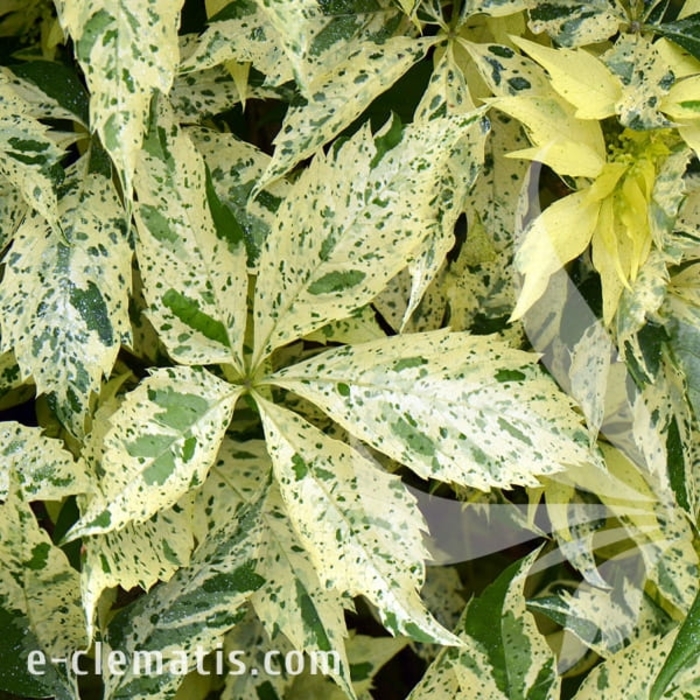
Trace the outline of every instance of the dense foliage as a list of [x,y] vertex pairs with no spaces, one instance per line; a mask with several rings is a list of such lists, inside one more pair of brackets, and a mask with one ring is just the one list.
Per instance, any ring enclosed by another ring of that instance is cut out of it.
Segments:
[[[15,698],[366,699],[377,682],[380,696],[427,700],[700,698],[697,516],[700,471],[700,1],[696,0],[185,0],[5,0],[0,3],[0,409],[6,410],[0,426],[0,690]],[[308,663],[271,673],[243,673],[223,652],[244,650],[252,667],[271,650]],[[158,673],[140,673],[129,661],[148,651],[166,660]],[[330,651],[338,663],[314,675],[310,661]],[[115,653],[127,662],[114,672]]]

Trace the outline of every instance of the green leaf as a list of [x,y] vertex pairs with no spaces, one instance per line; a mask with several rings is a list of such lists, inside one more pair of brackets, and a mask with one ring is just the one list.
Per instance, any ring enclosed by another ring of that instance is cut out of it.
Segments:
[[653,30],[657,33],[669,39],[688,51],[693,56],[697,59],[700,59],[700,12],[697,12],[674,22],[662,23],[654,25]]
[[406,700],[444,699],[469,695],[490,700],[503,700],[515,698],[557,698],[560,691],[560,680],[556,672],[556,662],[554,654],[539,631],[532,615],[526,610],[523,591],[528,570],[540,552],[536,551],[521,560],[511,565],[478,597],[469,602],[455,631],[465,643],[465,649],[444,649]]
[[[22,493],[12,471],[9,492],[0,508],[0,554],[3,564],[3,575],[0,579],[0,617],[3,623],[3,635],[0,644],[3,662],[0,672],[0,686],[15,692],[39,693],[44,697],[47,691],[58,698],[79,698],[75,676],[71,677],[69,665],[61,665],[61,660],[88,645],[79,592],[79,575],[70,565],[64,553],[51,543],[49,536],[37,523],[26,496]],[[28,674],[29,653],[43,652],[45,677],[39,679]]]
[[55,6],[63,29],[73,39],[76,57],[83,71],[90,94],[91,130],[97,131],[104,146],[117,166],[127,200],[131,200],[132,178],[147,126],[151,98],[156,91],[168,93],[179,58],[177,38],[181,1],[147,0],[136,5],[125,0],[110,0],[104,3],[91,3],[84,0],[59,0]]
[[418,592],[423,582],[425,551],[422,544],[420,532],[424,525],[415,501],[397,477],[388,474],[344,443],[329,437],[297,415],[265,400],[256,393],[255,400],[259,407],[276,477],[288,515],[317,570],[323,585],[354,595],[363,594],[377,606],[382,623],[394,634],[404,634],[420,641],[454,644],[456,640],[430,616],[421,603]]
[[111,179],[89,170],[87,155],[68,171],[67,190],[58,205],[62,232],[50,227],[36,211],[26,219],[17,232],[0,290],[0,305],[3,347],[14,350],[24,378],[32,375],[39,393],[46,393],[59,419],[77,436],[82,435],[93,392],[97,392],[102,378],[111,372],[121,344],[130,342],[128,307],[131,273],[131,251],[127,237],[123,210]]
[[695,667],[700,649],[699,643],[700,635],[700,593],[698,593],[684,621],[679,629],[669,653],[654,680],[649,693],[649,700],[660,700],[666,696],[665,691],[672,682],[683,670]]
[[528,4],[528,0],[467,0],[465,9],[463,11],[466,16],[482,13],[494,17],[506,16],[520,12],[527,8]]
[[154,110],[134,180],[139,200],[135,211],[138,230],[137,254],[144,285],[144,295],[149,304],[149,318],[172,358],[181,363],[190,365],[222,363],[232,365],[239,374],[243,374],[243,336],[245,331],[247,279],[246,252],[241,229],[231,211],[221,202],[207,174],[204,162],[186,134],[179,129],[164,99],[160,99]]
[[156,513],[172,506],[189,490],[202,483],[215,458],[241,388],[225,383],[200,368],[178,367],[156,370],[132,391],[110,419],[111,427],[104,437],[102,453],[99,457],[99,492],[91,499],[80,520],[66,536],[66,542],[87,535],[119,530],[132,521],[144,523]]
[[423,478],[435,478],[487,490],[494,486],[507,487],[513,484],[538,485],[537,476],[554,473],[589,458],[587,449],[575,441],[587,441],[567,398],[536,368],[533,355],[509,348],[493,338],[438,330],[432,333],[406,335],[323,352],[310,360],[279,371],[264,381],[290,390],[318,405],[347,431],[410,468]]
[[182,568],[169,580],[118,613],[108,625],[103,654],[121,650],[126,659],[133,660],[135,652],[160,654],[163,661],[163,673],[147,674],[135,672],[133,663],[128,665],[124,674],[107,675],[104,700],[130,700],[135,697],[171,698],[187,670],[193,670],[199,654],[212,651],[219,642],[219,649],[224,636],[243,616],[242,606],[265,581],[256,571],[260,534],[260,513],[265,492],[254,502],[238,510],[232,518],[219,524],[219,528],[195,551],[189,566]]
[[264,175],[255,188],[256,193],[293,168],[295,164],[312,155],[323,145],[331,140],[354,121],[379,94],[383,92],[404,74],[416,61],[420,60],[433,42],[431,39],[419,40],[407,37],[393,37],[380,46],[373,42],[360,43],[347,58],[308,86],[309,100],[297,108],[293,104],[287,112],[279,134],[274,138],[275,151],[274,156]]
[[[439,211],[430,201],[440,190],[443,167],[455,143],[471,129],[479,129],[479,112],[461,116],[447,117],[407,126],[399,142],[384,153],[373,140],[366,125],[350,140],[327,155],[318,154],[296,183],[278,210],[274,227],[262,254],[255,296],[255,346],[253,361],[254,366],[277,347],[348,315],[370,301],[411,258],[438,219]],[[375,138],[380,139],[390,130],[388,124]],[[344,287],[344,291],[334,291],[336,283]]]

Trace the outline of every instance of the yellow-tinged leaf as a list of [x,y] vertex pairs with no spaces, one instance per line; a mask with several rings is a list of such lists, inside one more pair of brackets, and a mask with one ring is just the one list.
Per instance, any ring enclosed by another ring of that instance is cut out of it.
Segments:
[[544,67],[549,72],[553,88],[576,108],[575,116],[580,119],[603,119],[615,113],[615,104],[622,96],[622,88],[619,78],[612,73],[604,63],[584,49],[549,48],[520,37],[511,37],[512,41]]
[[108,0],[99,4],[86,0],[58,0],[56,7],[62,28],[74,41],[75,53],[85,76],[91,97],[90,103],[91,129],[97,131],[103,144],[118,167],[127,200],[131,199],[132,180],[137,158],[146,132],[150,102],[156,91],[167,93],[171,87],[179,57],[177,36],[182,0],[144,0],[134,3],[127,0]]
[[520,319],[545,291],[550,277],[567,263],[579,255],[588,247],[597,225],[601,203],[591,200],[586,189],[567,196],[555,202],[530,223],[522,235],[522,239],[515,258],[516,269],[524,276],[522,289],[520,290],[516,306],[511,316],[512,319]]
[[492,100],[492,105],[523,123],[535,147],[510,154],[510,157],[536,159],[548,165],[561,175],[595,177],[600,173],[605,163],[606,156],[605,145],[600,125],[597,121],[576,119],[571,106],[560,97],[534,97],[524,96],[499,98]]
[[319,406],[348,432],[410,468],[424,479],[433,478],[487,490],[516,484],[539,485],[538,475],[561,471],[566,465],[587,461],[586,437],[568,399],[536,368],[534,355],[511,349],[495,338],[443,331],[411,334],[323,352],[310,360],[286,368],[270,376],[264,383],[283,387]]
[[661,103],[661,110],[676,120],[696,120],[700,119],[700,75],[694,75],[675,82],[663,99]]
[[695,153],[698,158],[700,158],[700,122],[694,122],[696,123],[682,125],[677,128],[680,135],[686,143]]
[[242,387],[229,385],[202,368],[179,367],[156,370],[128,395],[117,411],[109,419],[111,427],[104,435],[101,454],[94,456],[100,463],[99,491],[90,500],[81,517],[65,538],[69,541],[82,536],[119,530],[131,522],[143,523],[160,511],[171,507],[189,490],[202,483],[215,459]]
[[254,396],[260,411],[276,477],[287,513],[325,586],[355,595],[363,594],[376,605],[383,623],[394,634],[404,634],[420,641],[459,645],[459,641],[435,621],[422,604],[418,592],[424,581],[424,561],[428,556],[422,542],[423,517],[414,498],[406,489],[398,477],[389,474],[346,444],[331,438],[291,411],[268,402],[255,392]]

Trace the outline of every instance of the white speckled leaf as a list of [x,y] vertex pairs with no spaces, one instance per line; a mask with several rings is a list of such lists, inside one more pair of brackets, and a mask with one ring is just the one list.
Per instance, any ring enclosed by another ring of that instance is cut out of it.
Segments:
[[528,570],[538,554],[539,550],[510,566],[478,597],[469,602],[455,631],[466,644],[466,649],[444,649],[428,669],[424,677],[408,696],[407,700],[445,700],[461,697],[472,697],[487,700],[511,700],[515,698],[549,699],[559,697],[560,680],[556,672],[556,658],[539,630],[531,613],[526,610],[523,590]]
[[288,195],[290,184],[283,177],[269,186],[253,200],[249,196],[254,186],[269,165],[270,157],[250,143],[238,139],[230,134],[220,133],[205,129],[191,128],[187,132],[204,159],[210,171],[215,190],[223,204],[231,209],[242,227],[248,258],[248,267],[251,272],[256,272],[262,247],[274,223],[275,214],[280,202]]
[[295,413],[266,401],[256,394],[275,473],[289,516],[317,571],[323,584],[354,595],[363,594],[378,607],[383,624],[394,634],[404,634],[420,641],[456,644],[455,638],[435,621],[423,606],[418,593],[424,579],[424,560],[427,555],[422,543],[423,519],[415,501],[398,478],[388,474],[344,443],[330,438]]
[[165,665],[161,674],[134,673],[132,664],[123,675],[106,675],[104,700],[131,700],[136,697],[163,700],[172,698],[187,669],[193,670],[198,649],[208,652],[223,640],[224,636],[245,614],[244,604],[265,580],[256,572],[260,533],[260,514],[264,492],[260,498],[249,506],[240,508],[233,517],[219,524],[219,528],[194,553],[189,565],[181,569],[168,581],[117,614],[108,625],[103,655],[118,650],[131,660],[136,652],[160,651]]
[[434,478],[488,490],[493,486],[506,487],[515,484],[537,486],[537,475],[550,474],[587,460],[586,438],[568,398],[534,365],[535,356],[510,348],[492,337],[440,331],[406,335],[329,351],[300,364],[279,371],[266,381],[290,390],[315,403],[352,434],[410,468],[423,478]]
[[523,11],[528,6],[528,0],[466,0],[465,14],[473,14],[482,13],[490,16],[497,17],[505,16]]
[[534,34],[545,32],[560,45],[567,47],[583,46],[605,41],[618,31],[619,25],[627,19],[619,3],[612,3],[607,0],[549,0],[545,2],[538,0],[526,0],[529,10],[529,27]]
[[29,427],[13,421],[0,422],[0,453],[2,460],[0,467],[0,502],[7,499],[11,471],[15,471],[18,484],[28,501],[51,500],[59,501],[71,494],[87,493],[91,488],[86,468],[82,459],[76,461],[71,453],[67,451],[59,441],[46,437],[39,427]]
[[[619,700],[622,696],[627,700],[650,700],[649,692],[657,675],[671,650],[677,634],[675,630],[663,637],[655,636],[631,645],[592,670],[587,676],[575,696],[573,700]],[[700,679],[696,677],[695,682],[683,688],[675,684],[663,696],[665,700],[689,700],[695,697],[700,689]]]
[[0,289],[0,307],[3,347],[14,351],[24,377],[32,376],[39,392],[48,394],[58,417],[75,435],[82,435],[91,396],[99,387],[102,377],[110,373],[121,344],[130,341],[128,298],[131,282],[131,251],[127,238],[123,210],[112,181],[101,173],[88,171],[88,155],[68,171],[69,188],[59,202],[61,232],[51,228],[36,212],[27,218],[17,231]]
[[81,518],[67,535],[68,541],[87,535],[118,530],[133,521],[144,523],[156,513],[172,506],[189,490],[202,483],[215,459],[241,388],[226,383],[201,368],[175,367],[154,370],[124,401],[110,419],[111,427],[104,437],[102,454],[99,458],[98,493],[90,501]]
[[52,226],[58,226],[58,213],[55,186],[62,173],[59,162],[64,153],[49,136],[49,129],[30,115],[31,107],[19,97],[12,87],[10,78],[5,73],[0,73],[0,173],[21,194],[22,198]]
[[103,144],[118,167],[127,200],[131,199],[132,176],[146,130],[151,99],[156,90],[166,94],[171,87],[179,56],[177,34],[180,18],[181,0],[141,0],[135,3],[124,0],[108,0],[104,2],[89,0],[58,0],[56,7],[61,25],[74,41],[75,54],[84,73],[90,94],[91,129],[97,131]]
[[430,202],[438,190],[445,162],[454,144],[479,117],[478,112],[463,116],[439,118],[426,123],[413,123],[399,133],[396,122],[390,123],[372,139],[367,125],[341,147],[327,155],[319,154],[294,185],[286,200],[280,205],[273,230],[262,253],[255,295],[255,347],[252,363],[257,364],[275,348],[349,314],[369,301],[404,267],[421,244],[438,215],[438,208]]
[[322,74],[308,86],[310,98],[303,106],[296,107],[292,105],[287,112],[280,131],[274,140],[275,150],[273,159],[255,190],[257,192],[293,168],[295,164],[315,153],[319,148],[330,141],[357,118],[377,96],[386,90],[423,56],[432,43],[433,39],[416,39],[408,37],[392,37],[380,46],[373,42],[359,42],[353,52],[330,71]]
[[[79,592],[79,574],[70,565],[63,551],[52,544],[50,537],[39,525],[29,505],[29,497],[23,494],[12,471],[9,492],[0,508],[0,556],[4,573],[0,578],[0,615],[3,620],[3,640],[0,644],[3,661],[3,674],[13,675],[12,667],[16,665],[15,673],[19,676],[28,676],[27,659],[31,651],[42,650],[49,661],[44,668],[46,677],[22,679],[35,684],[31,691],[43,690],[61,699],[78,698],[76,679],[70,678],[69,669],[59,662],[75,651],[86,648],[88,644]],[[42,681],[49,682],[48,687],[41,688]],[[49,659],[59,659],[55,666]],[[13,682],[21,682],[15,677]]]
[[350,667],[345,652],[344,642],[347,632],[343,611],[343,602],[337,589],[323,587],[309,555],[301,545],[278,488],[272,486],[262,516],[265,527],[261,538],[260,561],[261,570],[265,571],[266,583],[251,597],[251,604],[271,637],[279,629],[296,649],[313,655],[316,651],[337,653],[337,673],[334,668],[330,674],[346,692],[348,697],[355,698],[350,675]]
[[138,229],[137,253],[144,285],[144,295],[149,304],[149,318],[172,358],[182,364],[230,364],[238,373],[243,373],[242,345],[246,319],[247,270],[243,233],[231,210],[219,200],[202,158],[186,134],[180,130],[165,100],[161,99],[154,109],[134,180],[137,193],[136,218]]

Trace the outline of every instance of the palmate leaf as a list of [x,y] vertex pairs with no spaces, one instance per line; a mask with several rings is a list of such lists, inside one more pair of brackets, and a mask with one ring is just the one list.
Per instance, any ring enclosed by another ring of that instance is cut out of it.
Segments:
[[171,86],[179,58],[177,36],[181,1],[146,0],[136,3],[120,0],[97,3],[86,0],[57,0],[56,7],[63,30],[73,39],[77,58],[84,73],[90,93],[91,128],[99,133],[102,142],[118,168],[126,196],[130,201],[133,172],[146,130],[151,97],[158,90],[166,94]]
[[386,125],[373,139],[367,125],[347,142],[327,155],[318,154],[296,183],[278,210],[276,221],[262,254],[255,295],[255,333],[254,366],[277,347],[348,315],[371,300],[408,262],[436,221],[438,212],[431,200],[439,193],[443,166],[454,145],[469,129],[480,129],[480,112],[434,119],[426,123],[414,123],[401,130],[396,121]]
[[211,651],[245,614],[244,604],[265,580],[256,572],[261,526],[260,516],[265,494],[264,490],[258,499],[237,511],[233,517],[223,522],[194,553],[189,566],[182,568],[168,581],[120,612],[109,624],[103,653],[120,650],[126,659],[133,660],[135,652],[159,652],[163,661],[163,672],[149,675],[135,672],[132,664],[123,675],[111,675],[106,678],[105,700],[130,700],[136,697],[163,700],[172,698],[186,670],[194,668],[197,655]]
[[440,331],[407,335],[324,352],[314,358],[275,373],[264,381],[288,389],[318,405],[347,431],[410,468],[423,478],[434,478],[487,490],[517,484],[537,486],[537,476],[550,474],[591,458],[587,449],[576,441],[587,442],[569,400],[533,363],[535,356],[512,349],[492,337]]
[[455,631],[465,643],[466,649],[444,649],[430,667],[421,681],[412,691],[407,700],[451,700],[458,697],[477,697],[486,700],[511,700],[515,698],[558,698],[560,685],[554,655],[539,631],[531,613],[526,610],[523,589],[528,570],[539,552],[535,551],[522,560],[511,565],[477,598],[469,602]]
[[[58,213],[55,186],[62,176],[62,170],[59,161],[64,154],[49,136],[49,129],[30,115],[31,108],[15,91],[7,74],[0,72],[0,174],[19,192],[26,203],[35,210],[52,226],[58,226]],[[7,224],[3,221],[3,227]]]
[[104,437],[97,482],[99,493],[93,496],[79,520],[66,537],[67,542],[82,536],[118,530],[131,522],[145,522],[158,512],[172,506],[189,490],[203,483],[206,475],[215,458],[232,414],[234,405],[243,388],[222,381],[200,368],[177,367],[156,370],[131,392],[110,419],[111,427]]
[[[63,551],[53,545],[48,535],[38,524],[13,470],[10,476],[9,490],[0,506],[0,556],[4,565],[0,581],[0,617],[3,633],[0,643],[0,688],[14,693],[36,697],[56,696],[57,700],[78,699],[76,680],[70,677],[70,668],[60,662],[74,652],[88,645],[79,592],[79,574],[70,565]],[[47,664],[39,666],[44,673],[39,676],[29,674],[29,653],[42,650]]]
[[457,640],[433,619],[421,603],[418,593],[424,578],[424,560],[427,555],[421,540],[422,516],[415,501],[397,477],[389,475],[343,442],[332,439],[297,415],[262,398],[256,392],[254,396],[259,407],[276,477],[289,516],[323,584],[354,595],[363,594],[377,606],[383,624],[394,634],[404,634],[420,641],[455,644]]
[[62,232],[52,227],[36,212],[28,216],[17,231],[0,290],[0,307],[3,347],[14,351],[24,377],[32,376],[40,393],[46,393],[59,419],[77,436],[82,435],[92,393],[98,391],[101,378],[112,370],[121,343],[129,343],[128,297],[131,275],[131,250],[127,238],[123,210],[112,181],[101,173],[89,171],[89,156],[85,156],[68,171],[67,189],[59,203],[59,219]]
[[144,286],[144,295],[149,304],[149,318],[172,358],[182,364],[228,364],[239,374],[243,373],[242,349],[246,315],[247,269],[243,232],[229,209],[219,199],[202,158],[186,134],[180,130],[165,99],[160,97],[154,105],[143,151],[140,155],[134,181],[138,197],[135,214],[138,230],[137,254]]

